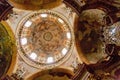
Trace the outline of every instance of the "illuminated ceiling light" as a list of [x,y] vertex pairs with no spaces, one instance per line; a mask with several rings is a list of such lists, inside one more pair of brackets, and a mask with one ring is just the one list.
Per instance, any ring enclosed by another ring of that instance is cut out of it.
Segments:
[[53,58],[54,57],[48,57],[47,59],[47,63],[52,63],[54,61]]
[[113,29],[112,29],[110,33],[111,35],[114,34],[115,34],[116,30],[115,28]]
[[27,21],[25,24],[25,27],[30,27],[32,23],[31,21]]
[[58,21],[62,23],[64,23],[64,21],[60,18],[58,18]]
[[47,17],[49,15],[45,14],[41,14],[41,17]]
[[27,38],[22,38],[21,41],[22,46],[23,45],[27,44]]
[[65,48],[62,50],[62,54],[65,55],[66,54],[68,50]]
[[33,52],[30,54],[30,58],[34,60],[37,58],[37,54]]
[[69,32],[67,32],[67,38],[70,39],[71,37],[71,33]]

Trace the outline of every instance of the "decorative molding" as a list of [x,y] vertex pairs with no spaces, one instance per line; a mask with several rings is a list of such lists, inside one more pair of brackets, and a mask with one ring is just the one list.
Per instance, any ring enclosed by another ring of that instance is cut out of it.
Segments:
[[8,15],[11,11],[12,13],[12,9],[13,7],[5,0],[0,0],[0,22],[2,20],[6,20],[8,17]]

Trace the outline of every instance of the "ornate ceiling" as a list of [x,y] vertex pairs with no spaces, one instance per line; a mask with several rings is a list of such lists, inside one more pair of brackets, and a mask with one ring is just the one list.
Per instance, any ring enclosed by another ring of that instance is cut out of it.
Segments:
[[[14,6],[18,8],[29,10],[28,9],[34,10],[45,9],[50,9],[60,5],[62,2],[62,0],[9,0],[10,3]],[[33,6],[34,6],[34,7],[33,8]]]
[[58,13],[54,11],[42,10],[41,11],[32,13],[23,19],[19,24],[16,32],[17,32],[16,36],[18,39],[18,43],[20,50],[20,54],[23,59],[27,62],[33,66],[33,63],[35,67],[42,67],[42,65],[46,65],[44,67],[55,63],[55,65],[59,64],[63,62],[71,55],[71,51],[73,44],[73,33],[71,29],[71,26],[67,20],[66,22],[66,18]]
[[17,51],[15,43],[15,39],[14,35],[12,31],[9,27],[10,26],[5,25],[4,21],[3,23],[2,21],[0,24],[0,69],[1,67],[0,73],[0,77],[2,77],[2,75],[9,74],[13,73],[11,71],[13,70],[14,66],[12,65],[15,65],[17,55],[16,54]]
[[0,29],[0,69],[0,79],[5,80],[40,80],[38,79],[45,80],[70,80],[68,79],[75,80],[120,80],[120,0],[107,0],[109,1],[103,0],[0,0],[0,18],[1,22]]

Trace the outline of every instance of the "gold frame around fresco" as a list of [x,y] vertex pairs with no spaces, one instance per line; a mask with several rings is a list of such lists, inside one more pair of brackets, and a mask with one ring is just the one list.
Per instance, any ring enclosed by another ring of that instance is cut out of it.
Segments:
[[15,72],[16,68],[17,64],[16,66],[17,58],[17,50],[15,37],[12,30],[8,24],[6,23],[8,22],[2,21],[1,20],[1,24],[4,26],[8,33],[11,39],[12,44],[11,48],[12,46],[12,50],[13,54],[12,52],[12,58],[11,63],[6,73],[5,74],[4,73],[2,77],[4,77],[6,75],[10,75]]

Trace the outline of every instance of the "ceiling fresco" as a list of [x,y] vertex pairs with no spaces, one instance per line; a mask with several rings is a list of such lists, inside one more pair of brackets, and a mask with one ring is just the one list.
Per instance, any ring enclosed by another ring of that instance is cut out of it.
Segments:
[[[4,75],[8,72],[10,71],[8,70],[12,67],[15,68],[12,66],[14,65],[12,64],[15,63],[16,58],[13,57],[17,56],[16,55],[16,47],[14,41],[15,43],[15,39],[13,35],[13,34],[10,29],[6,27],[7,26],[3,24],[5,23],[0,23],[0,69],[1,67],[0,72],[0,77]],[[14,61],[14,63],[13,60],[12,58],[14,58]]]
[[0,22],[1,20],[0,27],[0,80],[120,80],[120,0],[0,0]]
[[[10,3],[16,7],[22,9],[24,9],[29,10],[27,9],[34,10],[45,9],[49,9],[59,6],[62,2],[62,0],[9,0]],[[33,8],[33,6],[34,6],[34,7]]]
[[31,60],[33,61],[31,65],[33,65],[35,61],[36,64],[34,65],[37,66],[37,63],[39,67],[42,67],[39,65],[46,65],[47,67],[47,64],[52,64],[56,63],[56,64],[60,62],[60,63],[64,61],[65,58],[66,60],[68,56],[69,57],[71,53],[70,53],[73,43],[72,44],[73,38],[73,36],[70,25],[68,25],[69,23],[61,16],[59,16],[57,12],[49,11],[41,11],[39,12],[33,13],[28,16],[28,17],[24,19],[26,20],[22,20],[18,27],[17,31],[15,31],[19,34],[15,35],[19,38],[18,42],[21,53],[20,54],[25,60],[26,61],[30,62]]

